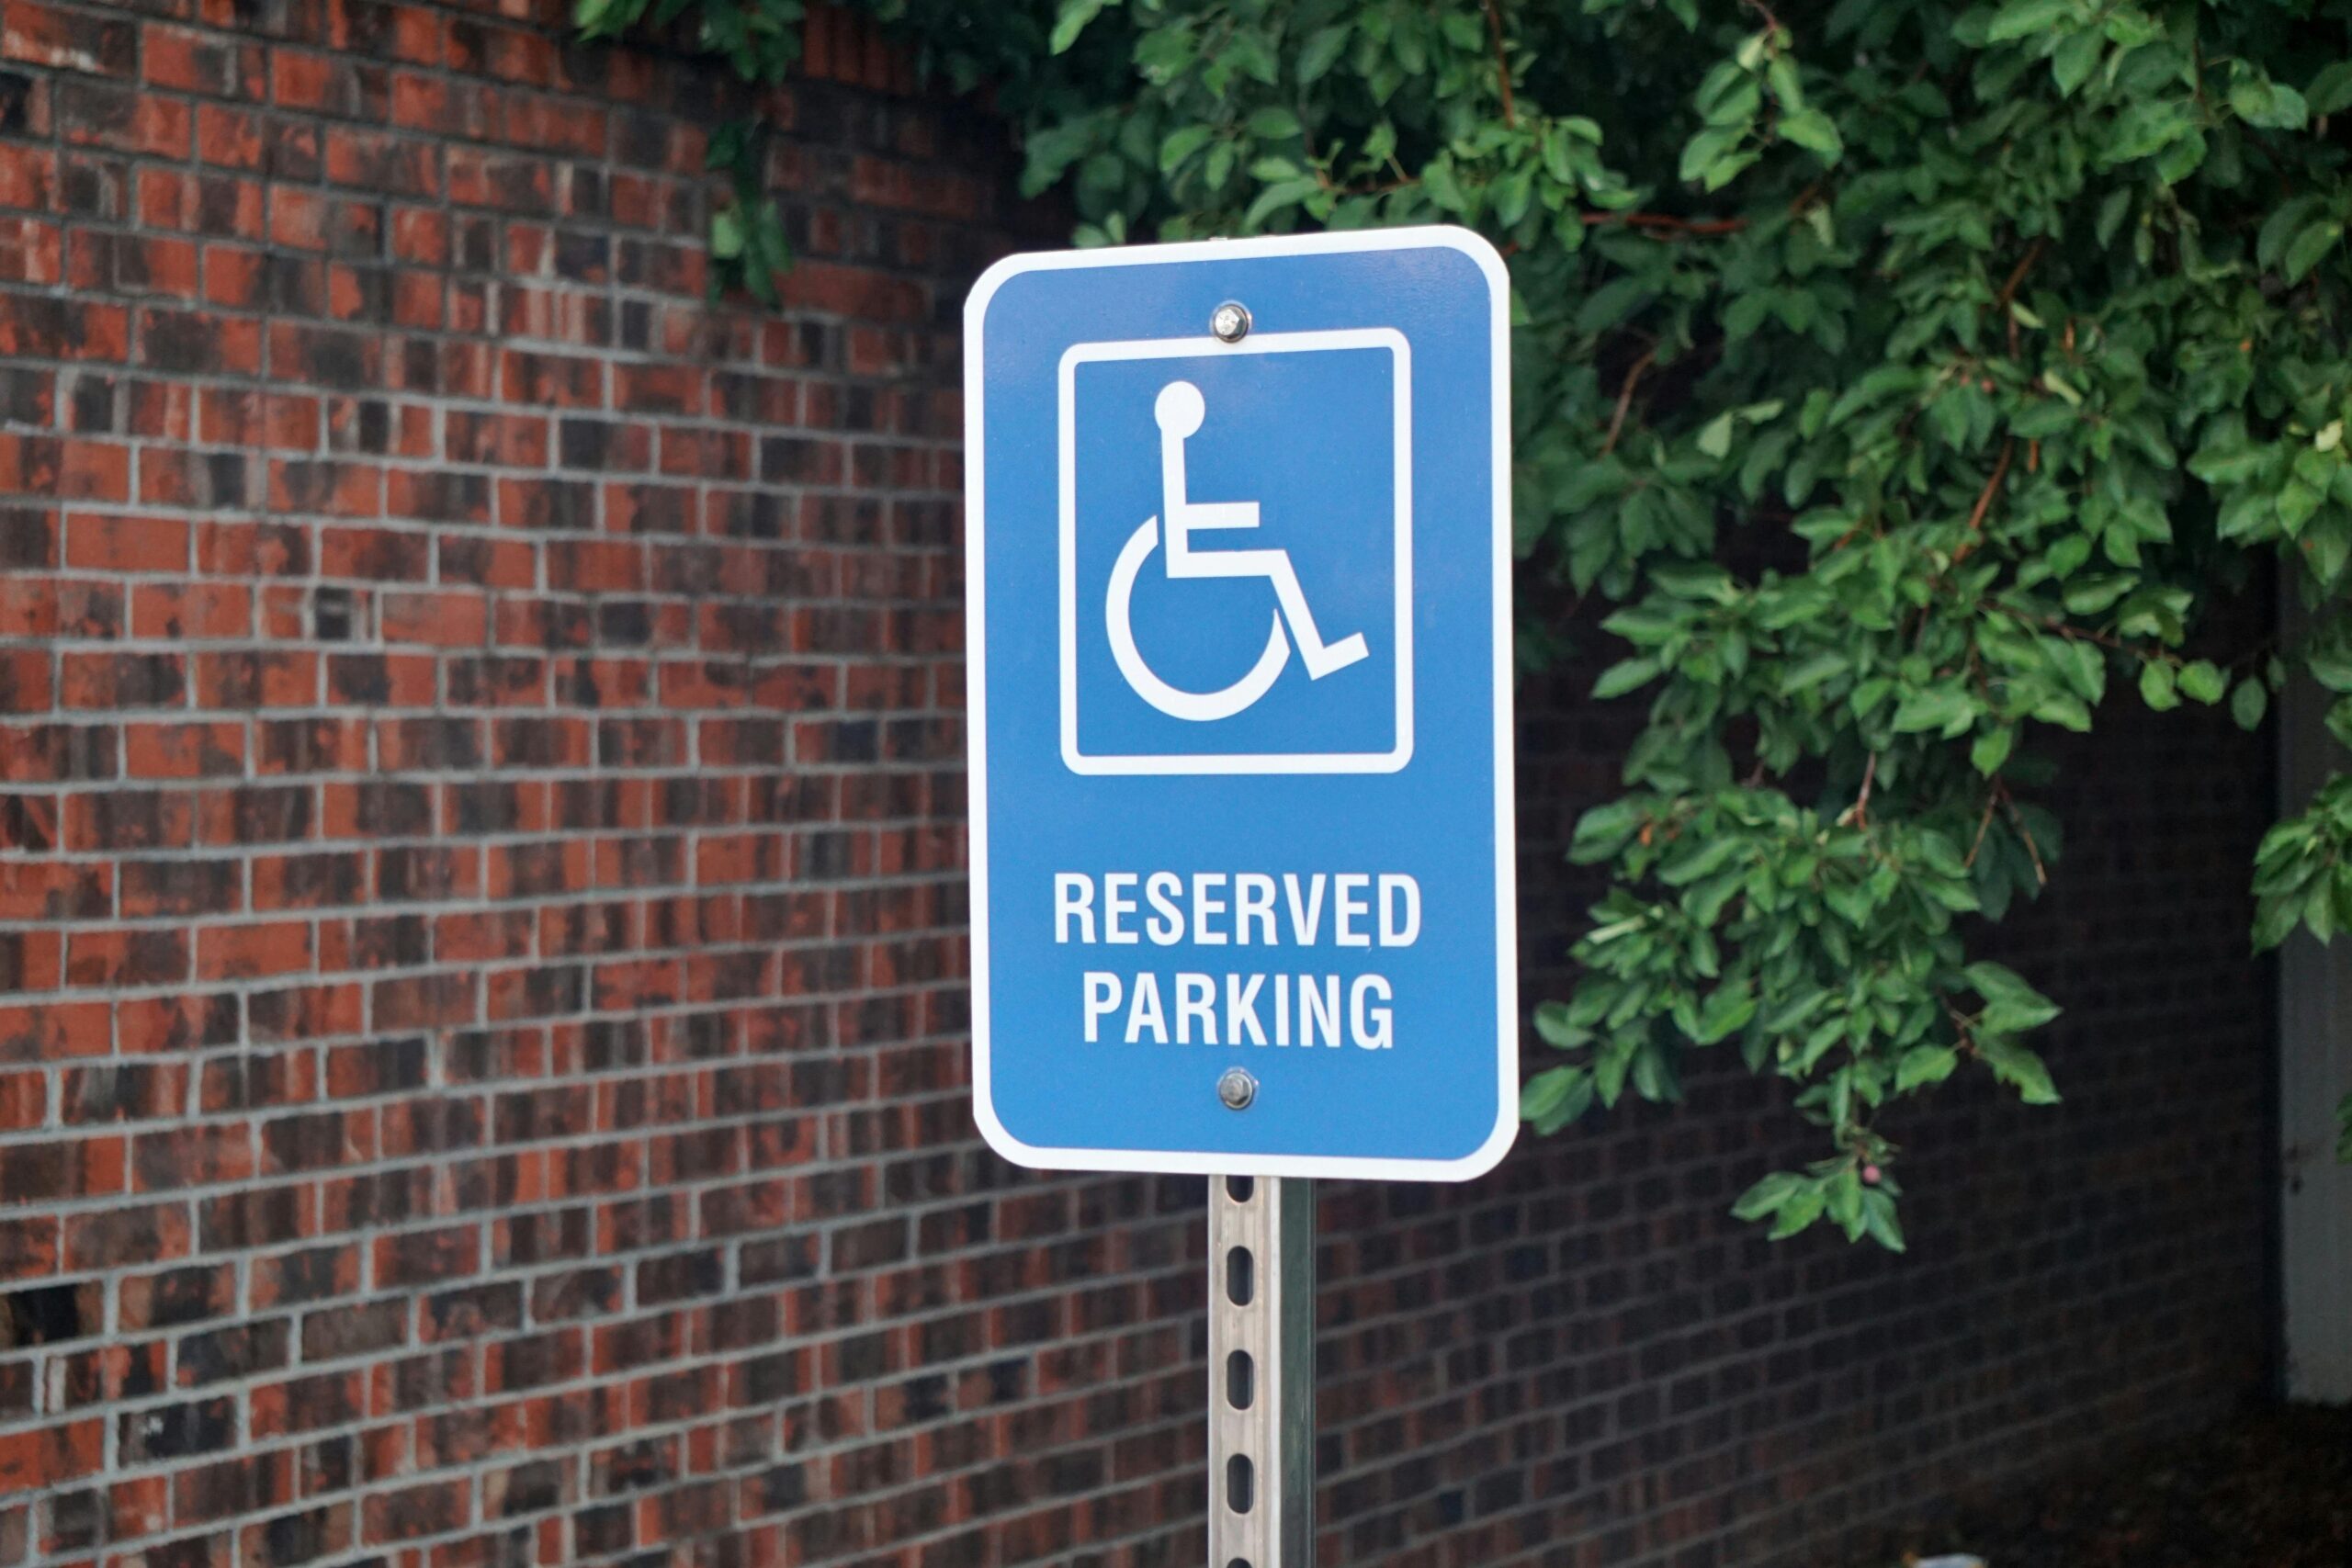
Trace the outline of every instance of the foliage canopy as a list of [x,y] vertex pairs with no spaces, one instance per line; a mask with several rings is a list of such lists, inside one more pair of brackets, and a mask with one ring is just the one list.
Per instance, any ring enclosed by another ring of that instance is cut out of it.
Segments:
[[[1068,188],[1084,243],[1434,221],[1475,226],[1506,252],[1514,279],[1518,547],[1534,566],[1616,607],[1604,625],[1627,646],[1595,695],[1648,697],[1620,798],[1584,816],[1572,852],[1611,879],[1576,952],[1584,978],[1534,1020],[1562,1059],[1527,1082],[1523,1114],[1548,1133],[1627,1094],[1671,1100],[1689,1054],[1724,1045],[1792,1085],[1796,1110],[1822,1129],[1824,1157],[1749,1190],[1736,1211],[1787,1235],[1821,1222],[1901,1247],[1884,1109],[1962,1072],[1988,1072],[2032,1105],[2059,1095],[2030,1038],[2058,1010],[1970,941],[2048,878],[2064,847],[2037,745],[2095,726],[2103,704],[2221,705],[2252,730],[2295,671],[2335,693],[2328,728],[2352,743],[2352,625],[2342,613],[2352,551],[2352,275],[2343,243],[2352,217],[2352,4],[2331,0],[1721,3],[1717,0],[863,0],[957,86],[987,82],[1024,136],[1028,189]],[[2255,945],[2352,924],[2352,778],[2339,773],[2260,844]],[[778,79],[794,56],[798,0],[578,0],[583,30],[682,25],[750,82]],[[713,148],[735,184],[713,220],[713,253],[733,280],[769,294],[783,233],[760,189],[755,133],[733,128]],[[2215,650],[2211,610],[2281,570],[2305,604],[2293,641]]]

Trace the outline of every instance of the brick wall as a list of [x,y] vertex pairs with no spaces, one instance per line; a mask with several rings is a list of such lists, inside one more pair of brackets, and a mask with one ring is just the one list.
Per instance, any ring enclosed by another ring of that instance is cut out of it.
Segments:
[[[820,12],[774,157],[801,262],[777,314],[703,307],[701,136],[724,93],[675,62],[563,44],[559,0],[467,6],[341,0],[164,0],[81,6],[0,3],[0,1563],[670,1563],[919,1568],[1199,1562],[1204,1353],[1198,1183],[1021,1176],[979,1148],[965,1098],[956,304],[987,258],[1058,228],[1013,204],[1001,130],[918,86],[872,33]],[[1328,1563],[1760,1562],[1924,1508],[1940,1493],[2212,1414],[2259,1376],[2267,991],[2244,953],[2244,863],[2267,778],[2252,750],[2196,719],[2129,726],[2086,756],[2067,884],[2020,931],[2027,969],[2075,1006],[2053,1053],[2069,1104],[2036,1117],[1963,1092],[1915,1129],[1914,1256],[1897,1262],[1815,1241],[1770,1248],[1722,1217],[1733,1192],[1792,1148],[1776,1089],[1702,1074],[1692,1101],[1530,1148],[1471,1188],[1333,1187],[1323,1202],[1323,1557]],[[1565,678],[1524,697],[1529,992],[1544,994],[1586,893],[1557,864],[1568,818],[1611,782],[1623,718],[1577,716]]]

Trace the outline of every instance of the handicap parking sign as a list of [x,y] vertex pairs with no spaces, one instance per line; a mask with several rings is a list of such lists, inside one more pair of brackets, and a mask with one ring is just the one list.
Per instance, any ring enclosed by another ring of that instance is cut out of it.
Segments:
[[[1063,355],[1060,378],[1063,746],[1070,768],[1081,773],[1393,772],[1411,755],[1410,348],[1393,328],[1355,331],[1250,333],[1231,347],[1212,337],[1076,344]],[[1137,518],[1130,533],[1107,523]]]
[[1461,1179],[1492,1167],[1516,1131],[1517,1021],[1512,879],[1507,278],[1494,250],[1465,230],[1419,229],[1013,256],[988,271],[966,305],[968,622],[975,1111],[989,1142],[1014,1161],[1050,1168]]

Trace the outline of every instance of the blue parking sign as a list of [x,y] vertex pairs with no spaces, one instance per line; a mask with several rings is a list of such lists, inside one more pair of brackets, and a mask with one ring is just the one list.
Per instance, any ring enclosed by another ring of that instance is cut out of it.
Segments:
[[1493,248],[1466,230],[1427,228],[1013,256],[989,269],[965,307],[975,1112],[991,1145],[1020,1164],[1051,1168],[1463,1180],[1498,1162],[1518,1124],[1512,842],[1507,276]]

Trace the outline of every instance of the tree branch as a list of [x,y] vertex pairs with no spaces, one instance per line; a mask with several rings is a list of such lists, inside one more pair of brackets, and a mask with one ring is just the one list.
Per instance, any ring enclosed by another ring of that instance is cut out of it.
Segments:
[[1979,857],[1985,837],[2005,787],[1996,773],[1989,788],[1984,808],[1969,852],[1963,862],[1964,868],[1972,869]]
[[1511,77],[1508,62],[1498,0],[1485,0],[1485,8],[1494,50],[1500,96],[1501,118],[1507,128],[1516,129]]
[[2014,437],[2005,437],[1994,469],[1979,495],[1968,521],[1967,531],[1970,536],[1954,552],[1953,565],[1957,566],[1973,550],[1995,494],[2009,470],[2014,452]]
[[2012,271],[1996,297],[1996,310],[2006,318],[2007,347],[2012,359],[2018,355],[2018,323],[2009,309],[2021,284],[2046,247],[2046,240],[2037,237]]
[[1622,385],[1600,454],[1606,456],[1612,452],[1620,437],[1634,390],[1640,378],[1655,361],[1657,351],[1653,348],[1644,352],[1631,366]]
[[2006,788],[2004,795],[2012,823],[2026,849],[2035,872],[2038,885],[2045,887],[2049,882],[2049,874],[2031,832],[2013,801],[2007,799]]
[[2012,271],[1996,297],[1996,308],[2006,310],[2012,302],[2023,281],[2046,248],[2046,240],[2038,237]]
[[1841,824],[1850,820],[1855,827],[1868,829],[1868,809],[1880,754],[1873,750],[1868,756],[1865,769],[1855,802],[1838,819]]
[[1589,211],[1582,215],[1582,221],[1588,228],[1621,224],[1630,227],[1702,236],[1715,236],[1740,231],[1747,226],[1747,219],[1687,220],[1664,213]]

